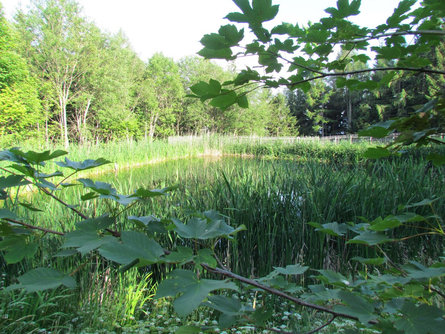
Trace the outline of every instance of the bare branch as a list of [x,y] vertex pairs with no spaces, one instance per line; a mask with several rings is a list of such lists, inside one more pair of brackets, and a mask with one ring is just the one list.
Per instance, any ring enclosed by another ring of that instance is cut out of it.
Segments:
[[387,67],[385,68],[378,68],[358,70],[354,71],[340,72],[324,73],[320,75],[305,79],[300,81],[287,84],[288,88],[293,88],[298,85],[307,82],[309,82],[328,77],[343,77],[349,75],[361,74],[362,73],[389,71],[405,71],[421,73],[437,74],[445,76],[445,71],[431,69],[421,68],[399,67]]
[[229,271],[218,268],[212,268],[206,264],[202,263],[201,266],[209,272],[212,273],[217,274],[234,279],[243,283],[251,285],[261,289],[275,295],[291,301],[296,304],[323,312],[331,314],[336,317],[340,317],[358,321],[358,318],[347,314],[337,312],[325,307],[315,304],[309,303],[303,300],[289,295],[279,290],[269,287],[258,282],[238,275],[233,273]]
[[28,228],[30,229],[37,230],[47,233],[59,235],[63,236],[65,233],[48,229],[32,225],[19,221],[14,219],[8,218],[3,218],[3,219],[12,223],[18,224]]
[[304,334],[312,334],[317,332],[331,324],[336,318],[338,316],[334,315],[333,316],[327,323],[326,323]]
[[432,35],[445,36],[445,30],[420,30],[416,31],[404,31],[389,33],[381,34],[373,36],[369,36],[357,39],[351,40],[346,40],[340,42],[342,43],[356,43],[383,38],[396,36],[415,35]]

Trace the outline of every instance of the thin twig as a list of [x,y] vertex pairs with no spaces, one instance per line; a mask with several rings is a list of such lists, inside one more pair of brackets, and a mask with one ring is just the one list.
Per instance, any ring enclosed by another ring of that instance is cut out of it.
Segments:
[[438,294],[443,298],[445,299],[445,294],[433,287],[429,287],[429,291],[430,290]]
[[421,30],[417,31],[413,31],[397,32],[381,34],[373,36],[369,36],[349,41],[347,40],[339,41],[342,43],[357,43],[377,39],[388,37],[398,36],[411,35],[436,35],[443,36],[445,35],[445,31],[443,30]]
[[51,197],[60,203],[74,212],[83,219],[85,220],[89,218],[88,217],[78,210],[72,206],[66,203],[53,194],[43,187],[37,186],[40,190],[41,190],[47,195]]
[[332,315],[334,316],[326,323],[316,328],[315,329],[305,333],[306,334],[312,334],[317,332],[331,324],[337,317],[336,315]]
[[392,71],[405,71],[422,73],[437,74],[445,76],[445,71],[436,70],[432,69],[419,68],[401,67],[388,67],[386,68],[377,68],[358,70],[355,71],[341,72],[323,73],[323,74],[295,82],[286,84],[289,88],[293,88],[298,85],[306,82],[310,82],[316,80],[328,77],[335,77],[339,76],[343,77],[349,75],[353,75],[357,74],[373,72]]
[[347,314],[337,312],[325,307],[315,304],[309,303],[303,300],[289,295],[281,291],[262,284],[254,280],[248,279],[244,277],[240,276],[229,271],[218,268],[213,268],[202,262],[201,266],[209,272],[217,274],[234,279],[243,283],[251,285],[273,294],[291,301],[298,305],[314,309],[323,312],[331,314],[334,316],[339,317],[345,318],[357,321],[359,320],[358,318]]
[[48,229],[32,225],[19,221],[14,219],[8,218],[3,218],[4,220],[17,224],[21,225],[30,229],[42,231],[42,232],[54,234],[63,236],[65,233]]

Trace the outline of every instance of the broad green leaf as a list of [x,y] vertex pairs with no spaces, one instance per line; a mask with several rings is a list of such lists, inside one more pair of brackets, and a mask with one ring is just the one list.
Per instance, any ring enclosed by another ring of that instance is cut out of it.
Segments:
[[12,264],[17,263],[21,261],[25,258],[32,258],[38,249],[38,245],[36,243],[28,242],[26,236],[20,235],[13,235],[4,237],[0,242],[0,250],[5,252],[4,256],[3,256],[7,264]]
[[348,225],[346,224],[339,224],[336,222],[321,224],[313,222],[309,222],[308,224],[314,227],[316,227],[316,231],[317,231],[331,235],[336,236],[342,236],[346,234],[348,230]]
[[190,87],[191,91],[197,95],[198,96],[202,96],[209,95],[210,89],[209,84],[203,81],[201,81],[197,83]]
[[345,286],[349,286],[351,283],[346,277],[339,273],[335,272],[331,270],[316,270],[322,275],[316,277],[327,283],[335,285]]
[[352,239],[348,241],[347,240],[347,244],[363,244],[367,245],[372,246],[393,241],[393,239],[389,238],[385,235],[381,233],[370,231],[366,231],[361,233]]
[[22,288],[29,292],[41,291],[49,289],[53,289],[63,285],[69,288],[75,288],[76,284],[75,280],[71,277],[53,269],[47,268],[38,268],[29,271],[22,276],[18,277],[19,284],[8,287],[8,289],[13,289]]
[[142,200],[146,200],[155,197],[161,196],[165,196],[170,192],[177,189],[179,187],[177,186],[169,186],[171,187],[166,187],[162,189],[153,189],[149,190],[144,188],[140,188],[135,191],[132,195],[128,196],[128,198],[137,198]]
[[223,329],[232,327],[236,324],[237,318],[237,316],[231,315],[225,313],[221,313],[218,319],[218,326]]
[[68,152],[60,150],[57,150],[51,153],[49,150],[42,152],[29,151],[25,153],[21,151],[18,149],[11,149],[10,151],[17,155],[21,156],[22,157],[29,163],[43,166],[45,161],[47,161],[58,157],[64,155],[66,155]]
[[90,179],[79,178],[77,181],[81,183],[86,187],[91,189],[96,192],[102,195],[108,196],[117,195],[117,191],[108,183],[102,182],[99,181],[95,182]]
[[353,257],[351,260],[357,261],[363,264],[370,265],[381,265],[385,263],[386,262],[385,258],[369,258],[357,257]]
[[63,173],[59,171],[56,171],[56,172],[49,174],[37,172],[34,175],[35,178],[37,179],[41,179],[50,178],[58,176],[63,176]]
[[428,279],[445,276],[445,265],[443,265],[435,267],[431,266],[432,267],[426,267],[419,263],[415,261],[411,261],[410,264],[404,266],[403,268],[407,273],[407,277],[412,278],[417,280],[424,279]]
[[98,248],[104,244],[110,241],[112,237],[103,237],[99,236],[96,232],[88,231],[77,230],[72,232],[65,234],[65,242],[62,247],[65,248],[69,248],[74,247],[82,256]]
[[207,59],[223,59],[230,60],[234,58],[232,52],[232,51],[229,47],[220,49],[212,49],[205,47],[198,52],[198,54]]
[[358,132],[359,136],[363,136],[377,138],[383,138],[390,134],[390,130],[387,129],[379,126],[373,126],[363,130],[361,130]]
[[14,164],[9,167],[16,170],[26,176],[33,178],[36,172],[36,169],[35,169],[29,165],[24,165]]
[[220,108],[226,108],[236,103],[238,98],[236,93],[232,91],[228,91],[230,92],[220,93],[222,94],[216,97],[211,100],[210,105]]
[[296,265],[288,265],[284,268],[280,267],[274,267],[274,271],[278,273],[278,274],[287,275],[300,275],[307,271],[310,268],[307,266],[302,266],[298,264],[294,264]]
[[224,37],[226,44],[227,45],[232,46],[236,46],[243,39],[244,35],[244,29],[238,30],[235,25],[224,25],[223,27],[222,25],[218,31],[220,35]]
[[114,239],[100,246],[99,251],[101,255],[109,260],[125,265],[130,263],[137,259],[139,260],[139,266],[147,265],[159,262],[162,255],[164,255],[164,250],[157,242],[149,238],[143,233],[132,231],[124,231],[121,235],[121,243]]
[[369,148],[365,151],[364,156],[365,157],[371,159],[377,159],[387,157],[391,155],[391,153],[388,149],[381,147],[378,147],[374,148]]
[[168,279],[163,280],[158,287],[155,299],[159,298],[181,294],[173,303],[175,311],[181,316],[184,317],[188,315],[199,307],[202,302],[212,291],[225,289],[236,290],[238,289],[235,284],[226,280],[221,280],[199,279],[194,272],[180,269],[177,269],[170,274]]
[[22,202],[20,202],[19,205],[26,208],[27,209],[34,212],[41,212],[44,211],[35,207],[30,203]]
[[170,253],[162,258],[165,262],[169,263],[173,263],[184,264],[190,262],[194,259],[193,250],[187,247],[178,246],[177,251],[173,252]]
[[209,82],[209,94],[214,96],[220,94],[221,90],[221,83],[216,80],[210,79]]
[[95,192],[89,192],[89,193],[82,195],[81,198],[82,201],[85,201],[97,198],[99,197],[99,194]]
[[403,222],[395,216],[388,216],[383,219],[379,217],[372,222],[371,221],[371,225],[369,228],[370,230],[377,231],[384,231],[396,228],[396,227],[401,226]]
[[16,216],[16,214],[7,209],[0,209],[0,219],[5,219],[20,220],[20,218]]
[[107,214],[94,218],[90,218],[76,223],[76,229],[78,230],[95,232],[101,230],[105,229],[109,227],[113,224],[115,223],[115,218],[111,217]]
[[0,177],[0,189],[2,189],[30,184],[30,182],[25,180],[23,175],[9,175],[6,177]]
[[237,101],[238,105],[242,108],[246,108],[245,109],[249,107],[249,103],[246,95],[243,95],[239,96],[239,97]]
[[430,161],[437,167],[441,166],[445,164],[445,155],[441,154],[438,154],[432,153],[427,156],[427,159]]
[[200,41],[202,45],[209,49],[216,50],[227,48],[231,46],[229,42],[227,41],[226,41],[225,37],[220,35],[221,34],[211,33],[213,34],[208,34],[203,37]]
[[255,309],[254,314],[253,312],[252,317],[254,320],[256,325],[262,327],[273,317],[274,313],[270,307],[264,306],[263,307],[259,307]]
[[54,191],[58,190],[57,186],[55,184],[44,179],[40,179],[39,182],[36,183],[36,185],[42,188],[46,188],[51,190]]
[[246,229],[243,225],[235,229],[227,224],[222,220],[210,220],[202,218],[194,217],[189,220],[187,224],[184,224],[177,220],[172,221],[176,227],[176,231],[178,235],[184,238],[205,240],[220,237],[224,237],[229,238],[233,235],[240,231]]
[[228,315],[238,315],[240,312],[242,304],[238,298],[222,296],[223,295],[213,295],[209,296],[207,301],[202,304],[205,306],[207,306],[213,309]]
[[202,328],[195,326],[181,326],[174,332],[177,334],[193,334],[202,332]]
[[410,205],[407,205],[406,208],[411,208],[425,206],[430,206],[434,203],[440,199],[438,198],[434,198],[436,199],[425,199],[421,201],[414,203]]
[[168,231],[167,230],[163,223],[157,218],[153,216],[142,216],[144,217],[129,216],[128,219],[139,227],[144,228],[148,231],[152,233],[165,233]]
[[58,252],[58,253],[53,256],[55,257],[69,257],[77,254],[77,251],[73,249],[64,249]]
[[371,320],[376,317],[373,313],[374,309],[373,305],[369,301],[358,295],[347,291],[341,291],[337,294],[345,305],[339,305],[334,307],[335,311],[347,314],[353,316],[357,317],[361,323],[366,324]]
[[56,162],[57,165],[61,167],[73,169],[73,170],[78,171],[88,170],[89,169],[98,167],[107,164],[111,163],[111,162],[105,159],[101,158],[93,160],[89,159],[85,160],[81,162],[72,161],[67,158],[65,158],[65,162],[59,161],[61,162]]
[[400,317],[395,323],[395,327],[407,334],[442,334],[445,329],[444,311],[435,307],[424,304],[418,305],[418,306],[411,302],[405,301],[404,305],[401,310],[403,317]]
[[217,267],[217,262],[214,255],[213,250],[206,248],[199,250],[194,260],[196,264],[201,264],[203,263],[208,265],[213,268]]

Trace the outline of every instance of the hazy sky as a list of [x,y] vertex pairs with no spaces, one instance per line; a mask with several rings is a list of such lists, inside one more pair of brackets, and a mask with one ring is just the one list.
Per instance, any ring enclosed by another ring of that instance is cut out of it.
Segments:
[[[177,60],[183,56],[192,55],[201,49],[199,41],[205,33],[216,32],[220,26],[230,23],[222,18],[229,12],[238,11],[236,5],[230,0],[77,0],[84,10],[84,14],[93,21],[104,31],[115,33],[121,29],[129,39],[133,48],[144,61],[156,52],[160,52]],[[274,22],[283,22],[306,24],[309,20],[313,22],[326,15],[323,10],[328,7],[336,7],[336,0],[274,0],[273,2],[280,5],[280,11]],[[387,17],[391,15],[400,0],[362,0],[362,14],[354,18],[355,22],[365,26],[375,26],[384,22]],[[0,0],[3,5],[7,17],[11,18],[19,6],[26,11],[29,5],[30,0]]]

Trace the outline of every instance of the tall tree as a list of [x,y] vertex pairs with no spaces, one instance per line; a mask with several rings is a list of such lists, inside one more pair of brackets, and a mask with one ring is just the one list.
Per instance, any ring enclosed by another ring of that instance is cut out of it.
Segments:
[[140,132],[138,118],[136,111],[136,106],[138,102],[138,88],[144,71],[145,65],[131,48],[128,39],[120,32],[113,36],[104,36],[100,52],[100,59],[97,69],[90,73],[91,86],[94,98],[90,113],[91,117],[90,126],[93,126],[96,138],[109,140],[115,138],[138,136]]
[[[180,126],[181,134],[187,133],[190,134],[198,134],[204,131],[216,131],[216,123],[215,115],[219,115],[222,113],[214,107],[208,104],[202,104],[199,100],[191,98],[184,98],[182,102],[182,109],[183,113],[180,119]],[[182,83],[186,94],[191,94],[190,86],[196,84],[201,81],[208,81],[212,78],[222,81],[230,80],[233,75],[230,71],[225,70],[220,66],[209,61],[195,56],[182,58],[178,64]]]
[[25,130],[29,131],[30,127],[34,126],[38,126],[41,118],[41,106],[38,95],[38,88],[37,80],[31,74],[25,59],[19,54],[17,33],[5,18],[0,3],[0,136],[8,135],[17,138],[25,134]]
[[159,53],[152,56],[149,60],[137,95],[139,96],[137,107],[141,120],[146,126],[146,136],[152,139],[156,136],[167,136],[179,132],[180,118],[182,114],[182,108],[181,101],[184,96],[184,89],[180,78],[178,65],[173,60]]
[[51,92],[50,97],[54,99],[54,104],[58,106],[59,112],[60,136],[65,147],[69,147],[68,126],[68,104],[77,95],[73,89],[77,81],[85,72],[87,68],[82,68],[83,59],[89,56],[89,31],[85,19],[81,17],[80,7],[74,0],[33,0],[34,8],[28,14],[20,13],[16,18],[21,31],[23,42],[25,43],[24,48],[35,69],[35,73],[43,80],[48,82]]

